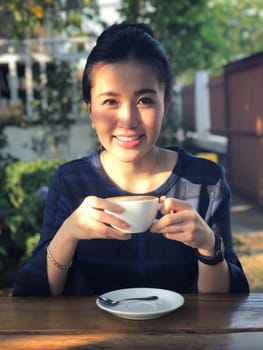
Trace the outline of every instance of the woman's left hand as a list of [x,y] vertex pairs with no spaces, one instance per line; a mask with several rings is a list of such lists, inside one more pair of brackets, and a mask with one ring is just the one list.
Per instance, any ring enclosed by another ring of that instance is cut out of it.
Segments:
[[193,207],[186,201],[180,200],[173,198],[169,198],[162,196],[160,200],[161,204],[161,211],[163,216],[151,226],[151,232],[156,232],[161,234],[168,239],[176,240],[194,248],[197,248],[201,254],[208,256],[214,256],[214,248],[215,238],[212,230]]

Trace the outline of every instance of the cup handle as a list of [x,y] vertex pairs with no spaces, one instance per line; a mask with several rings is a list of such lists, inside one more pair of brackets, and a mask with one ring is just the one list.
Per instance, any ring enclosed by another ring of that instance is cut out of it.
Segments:
[[[158,211],[161,209],[162,205],[161,203],[158,203]],[[153,224],[159,220],[160,219],[155,218],[153,221]]]

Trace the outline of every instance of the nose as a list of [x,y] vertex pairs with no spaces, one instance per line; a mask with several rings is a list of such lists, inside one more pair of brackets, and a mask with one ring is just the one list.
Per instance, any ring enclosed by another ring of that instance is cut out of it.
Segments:
[[127,128],[134,128],[138,126],[140,118],[139,112],[136,106],[136,105],[131,104],[126,103],[128,104],[123,104],[119,110],[118,120],[118,124],[120,127]]

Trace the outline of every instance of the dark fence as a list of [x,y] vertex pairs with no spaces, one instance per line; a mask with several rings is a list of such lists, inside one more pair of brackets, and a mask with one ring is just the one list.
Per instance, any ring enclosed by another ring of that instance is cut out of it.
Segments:
[[252,198],[256,199],[259,204],[263,205],[263,52],[239,61],[233,62],[225,67],[225,85],[226,115],[228,134],[228,165],[229,175],[232,186]]
[[[226,123],[225,89],[224,82],[224,76],[219,76],[215,77],[211,77],[209,80],[209,86],[208,84],[210,99],[210,116],[211,128],[210,133],[218,135],[226,135],[227,130]],[[191,131],[196,132],[195,111],[195,88],[194,84],[190,85],[182,87],[182,105],[184,121],[184,125],[187,131]]]
[[[256,201],[258,204],[263,205],[263,52],[232,63],[226,66],[223,76],[215,77],[210,78],[209,84],[211,129],[211,134],[224,135],[228,138],[227,164],[229,180],[232,188]],[[192,131],[196,131],[195,124],[194,95],[194,85],[182,88],[182,104],[186,129]]]

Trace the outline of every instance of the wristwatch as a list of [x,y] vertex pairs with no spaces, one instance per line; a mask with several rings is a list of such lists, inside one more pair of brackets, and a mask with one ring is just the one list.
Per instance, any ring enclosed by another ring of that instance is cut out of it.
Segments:
[[215,233],[215,239],[214,256],[210,257],[211,256],[206,256],[199,253],[198,249],[196,249],[196,255],[198,259],[198,260],[207,265],[215,265],[223,261],[224,259],[224,245],[222,237],[221,237]]

